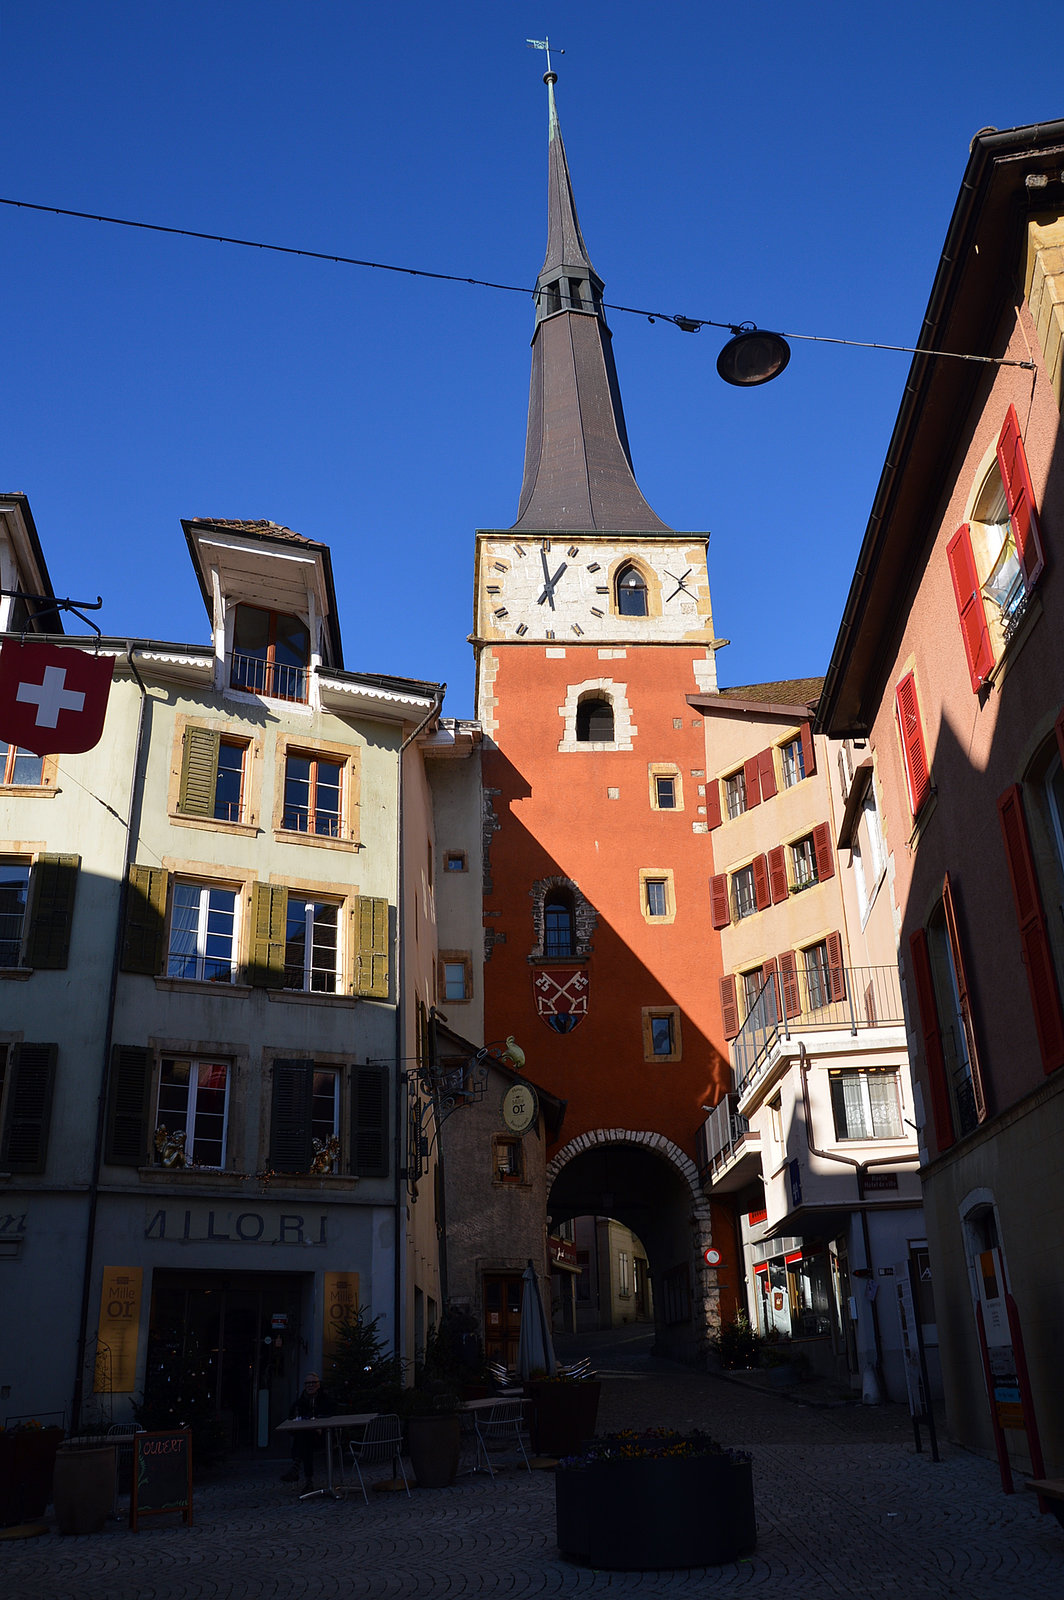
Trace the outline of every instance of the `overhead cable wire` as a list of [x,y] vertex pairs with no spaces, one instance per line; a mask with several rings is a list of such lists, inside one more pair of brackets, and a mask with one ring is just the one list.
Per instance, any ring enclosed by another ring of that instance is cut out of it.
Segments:
[[[309,249],[94,213],[0,197],[0,204],[76,219],[271,252],[438,281],[455,283],[536,297],[537,289],[466,276],[404,266]],[[836,337],[782,332],[782,338],[896,352],[948,357],[987,364],[1033,368],[1033,362],[890,344],[850,340]],[[602,301],[601,308],[642,317],[652,322],[669,322],[689,333],[707,326],[729,331],[734,335],[754,330],[754,324],[692,317]]]

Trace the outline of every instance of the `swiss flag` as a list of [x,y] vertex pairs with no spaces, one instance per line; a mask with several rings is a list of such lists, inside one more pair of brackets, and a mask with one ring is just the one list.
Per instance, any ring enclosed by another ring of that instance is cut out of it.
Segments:
[[113,669],[113,658],[37,642],[19,643],[7,639],[0,648],[0,739],[39,755],[84,752],[94,747],[102,736]]

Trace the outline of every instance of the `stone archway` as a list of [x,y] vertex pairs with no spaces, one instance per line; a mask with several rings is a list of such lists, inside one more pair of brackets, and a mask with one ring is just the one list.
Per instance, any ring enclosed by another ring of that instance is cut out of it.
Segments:
[[[657,1346],[661,1353],[689,1361],[700,1361],[721,1323],[716,1270],[707,1266],[703,1253],[713,1242],[711,1207],[701,1189],[697,1167],[687,1154],[665,1136],[651,1131],[614,1128],[589,1130],[567,1143],[547,1165],[548,1211],[559,1219],[584,1214],[610,1215],[634,1229],[647,1247],[654,1279]],[[689,1286],[689,1317],[670,1321],[675,1300],[667,1291],[670,1277],[684,1276]]]

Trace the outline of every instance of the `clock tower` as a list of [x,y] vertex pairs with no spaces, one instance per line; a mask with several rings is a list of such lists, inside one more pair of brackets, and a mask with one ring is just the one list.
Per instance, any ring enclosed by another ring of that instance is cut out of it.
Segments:
[[[556,1224],[581,1215],[611,1216],[635,1232],[646,1250],[651,1283],[643,1311],[657,1322],[657,1349],[696,1358],[736,1297],[733,1225],[706,1200],[698,1176],[695,1133],[729,1082],[719,1011],[720,952],[708,905],[711,856],[706,808],[704,728],[685,696],[716,692],[715,649],[704,533],[675,532],[652,510],[635,481],[600,279],[581,234],[555,100],[556,75],[548,70],[548,237],[538,281],[524,474],[515,524],[476,533],[475,646],[478,715],[484,731],[485,1037],[516,1036],[527,1054],[529,1076],[568,1103],[561,1139],[550,1151],[548,1211]],[[707,1266],[706,1249],[720,1249],[724,1266]]]

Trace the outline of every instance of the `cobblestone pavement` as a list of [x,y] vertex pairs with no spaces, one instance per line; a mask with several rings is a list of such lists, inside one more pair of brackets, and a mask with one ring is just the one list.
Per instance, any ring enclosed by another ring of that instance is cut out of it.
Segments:
[[880,1597],[964,1596],[966,1600],[1060,1600],[1064,1593],[1064,1533],[1052,1517],[1040,1517],[1032,1494],[1002,1495],[995,1465],[943,1444],[940,1464],[914,1451],[909,1419],[899,1408],[811,1408],[716,1377],[664,1367],[604,1373],[600,1426],[701,1425],[726,1444],[748,1447],[753,1453],[759,1533],[756,1554],[733,1565],[675,1572],[607,1573],[563,1561],[554,1542],[553,1475],[506,1470],[493,1482],[466,1475],[451,1489],[371,1495],[368,1507],[356,1492],[340,1502],[299,1502],[294,1489],[278,1482],[282,1462],[248,1464],[198,1487],[191,1530],[160,1519],[135,1535],[116,1525],[94,1537],[46,1537],[0,1544],[0,1592],[9,1600],[318,1600],[341,1595],[449,1600],[466,1595],[547,1596],[781,1596],[791,1600]]

